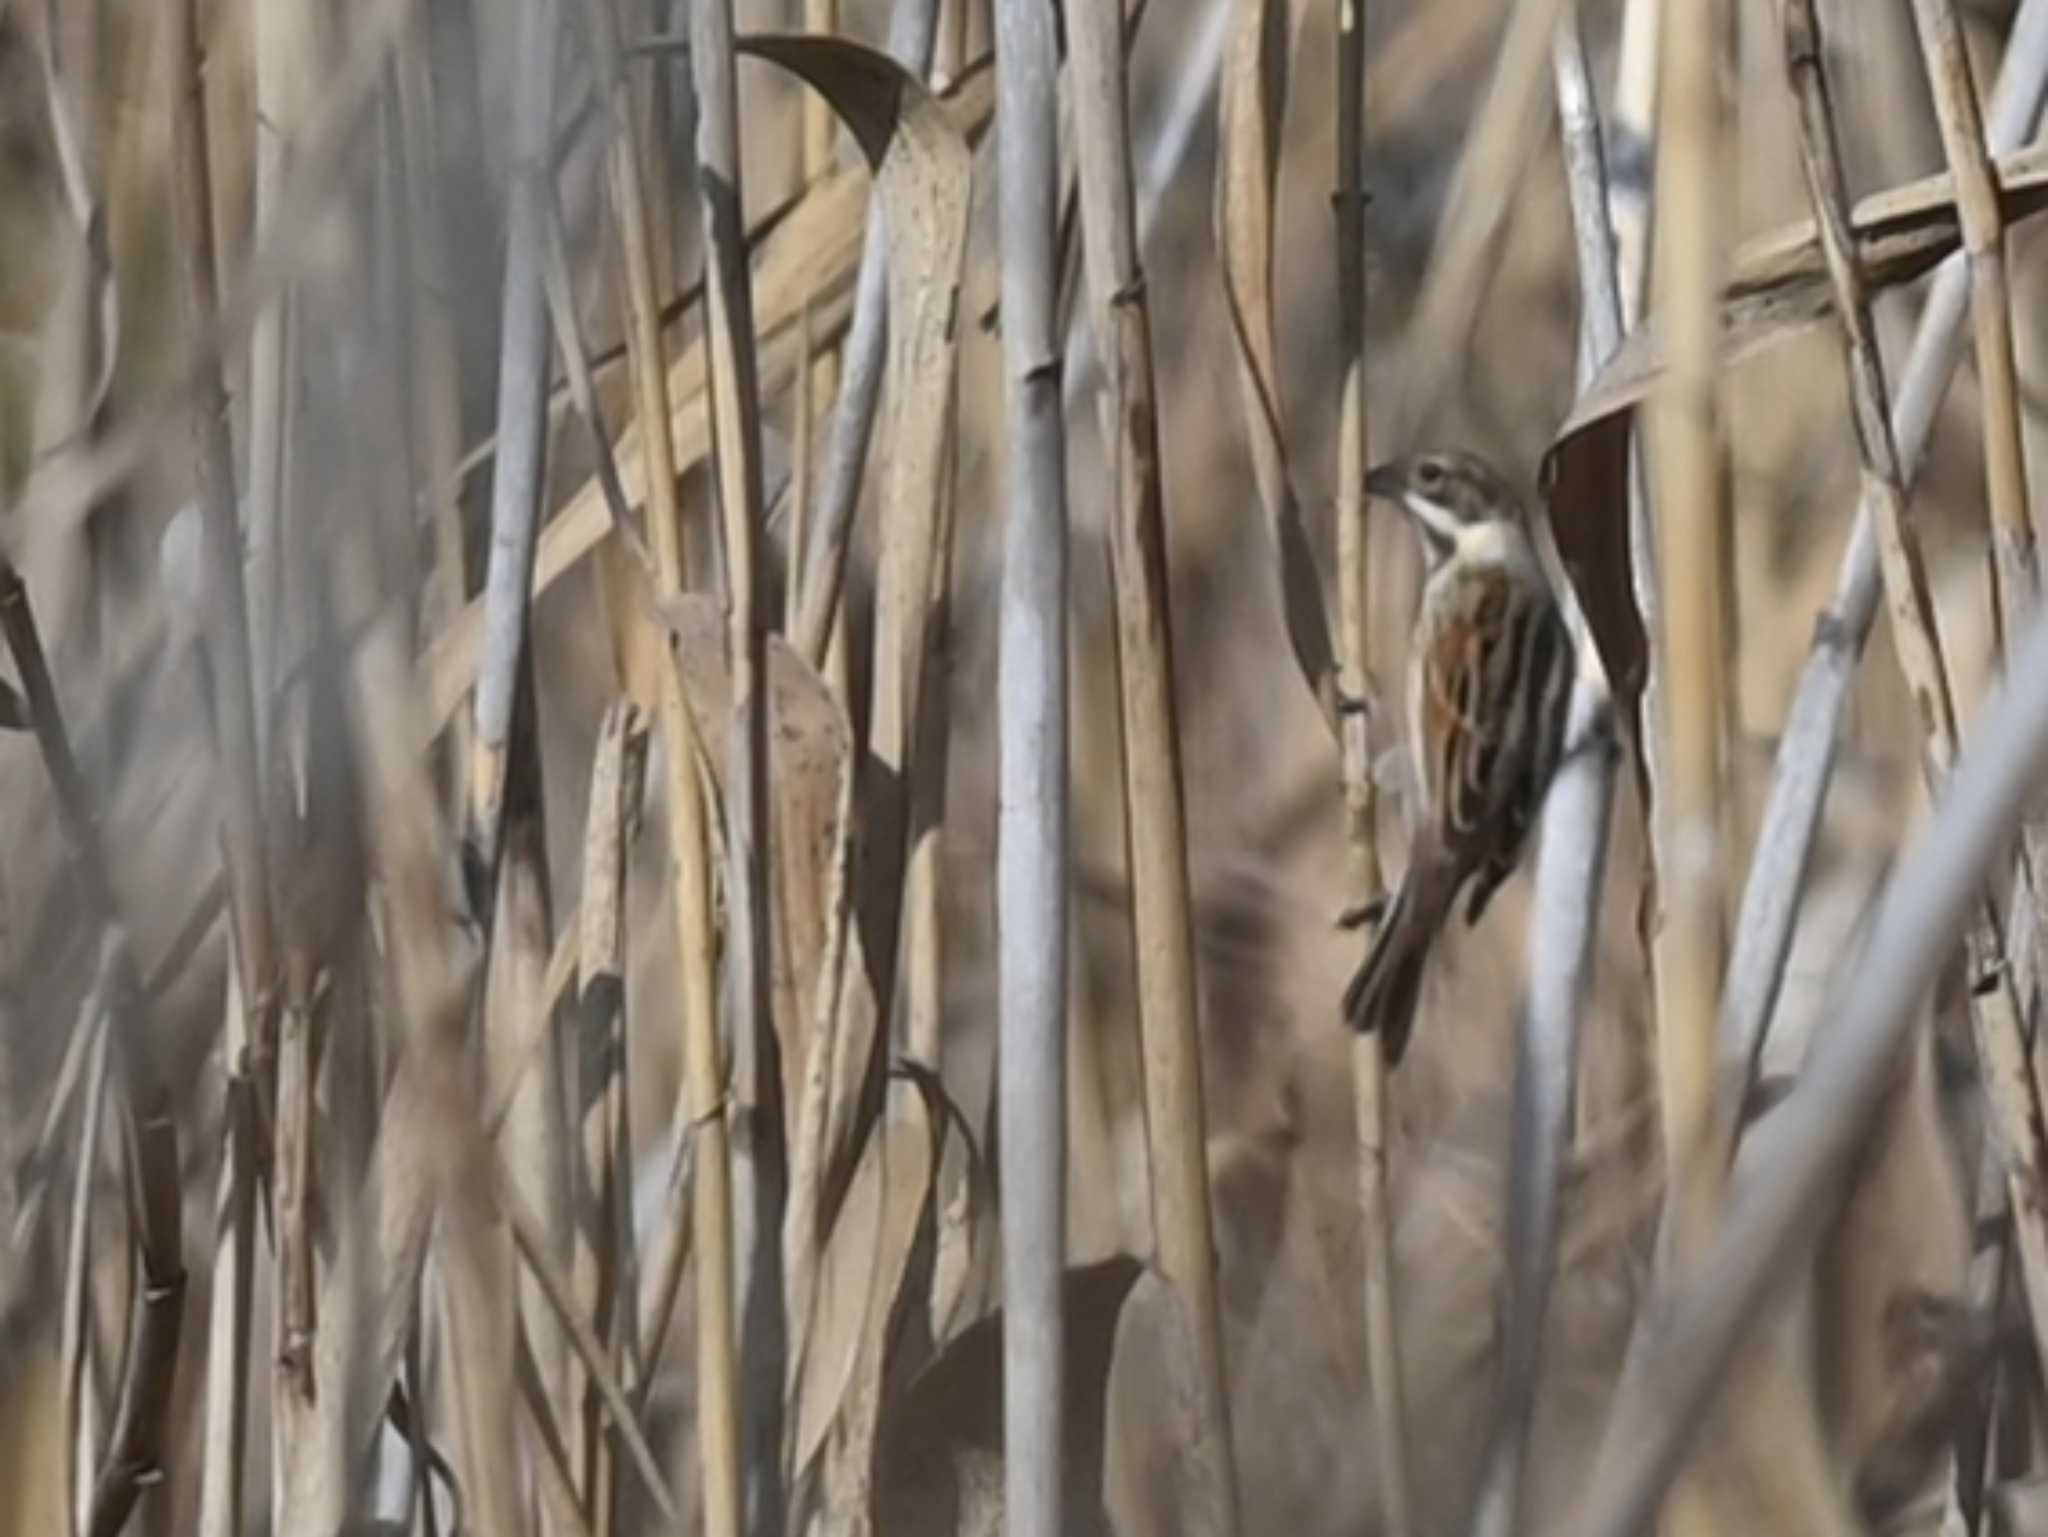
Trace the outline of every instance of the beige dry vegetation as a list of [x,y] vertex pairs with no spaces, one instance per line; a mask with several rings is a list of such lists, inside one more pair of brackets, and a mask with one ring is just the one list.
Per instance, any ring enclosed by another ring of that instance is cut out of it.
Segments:
[[[977,0],[936,0],[942,106],[876,72],[870,54],[794,49],[737,64],[751,303],[729,350],[691,285],[731,229],[679,103],[719,65],[692,7],[650,0],[529,0],[528,6],[20,0],[0,11],[0,607],[18,568],[53,672],[85,833],[54,809],[48,719],[0,734],[0,1526],[11,1531],[765,1531],[786,1501],[791,1528],[893,1537],[1001,1530],[996,1189],[998,613],[1007,480],[991,23]],[[1095,395],[1094,313],[1076,232],[1069,365],[1072,845],[1065,1402],[1069,1532],[1457,1531],[1479,1484],[1502,1332],[1517,1001],[1535,912],[1527,870],[1436,951],[1416,1048],[1386,1085],[1393,1286],[1412,1511],[1385,1516],[1365,1308],[1353,1046],[1335,1005],[1362,941],[1335,916],[1358,895],[1337,739],[1296,659],[1211,202],[1219,154],[1212,27],[1271,10],[1288,59],[1273,199],[1272,301],[1283,464],[1337,625],[1344,343],[1331,215],[1338,152],[1337,3],[1157,0],[1143,7],[1130,64],[1235,1524],[1205,1483],[1204,1326],[1154,1237],[1109,532],[1124,513]],[[1895,1530],[1939,1530],[1950,1435],[1966,1437],[1997,1341],[1999,1454],[1978,1488],[2037,1471],[2041,1402],[2017,1263],[1996,1316],[1963,1305],[2005,1205],[1958,956],[1861,1145],[1840,1210],[1753,1319],[1740,1413],[1710,1420],[1677,1521],[1719,1531],[1853,1531],[1852,1489],[1889,1476],[1910,1510]],[[1507,0],[1374,0],[1366,5],[1367,415],[1375,454],[1438,440],[1480,448],[1530,486],[1572,404],[1580,280],[1546,58],[1466,338],[1413,324],[1512,9]],[[1664,1208],[1656,1001],[1638,920],[1653,843],[1631,774],[1622,773],[1583,1021],[1544,1352],[1517,1531],[1580,1531]],[[1832,601],[1857,501],[1860,465],[1835,323],[1797,327],[1725,372],[1728,646],[1720,814],[1731,932],[1817,616]],[[1922,732],[1883,618],[1858,674],[1800,905],[1763,1075],[1794,1076],[1833,1022],[1873,901],[1928,809]],[[1968,360],[1941,405],[1910,503],[1966,741],[2000,648],[1988,586],[1985,384]],[[1819,8],[1849,191],[1855,198],[1945,167],[1908,0],[1831,0]],[[894,187],[891,367],[847,557],[842,609],[814,636],[796,618],[832,558],[820,536],[869,186]],[[1723,260],[1748,239],[1809,216],[1776,5],[1730,5]],[[2048,268],[2037,220],[2007,242],[2013,340],[2029,463],[2048,446]],[[1373,692],[1395,698],[1419,573],[1392,510],[1367,511]],[[219,315],[194,314],[191,141],[170,130],[192,82],[171,39],[188,16],[200,38]],[[502,612],[525,652],[503,652],[482,612],[496,511],[541,518],[542,592]],[[529,11],[560,27],[552,182],[521,168],[545,107],[514,24]],[[158,1262],[182,1267],[176,1371],[152,1373],[142,1298]],[[1884,280],[1874,326],[1895,384],[1928,282]],[[833,86],[866,142],[842,135],[827,165],[789,68]],[[803,28],[839,5],[700,0],[741,32]],[[1961,19],[1988,103],[2013,6],[1970,5]],[[1579,7],[1603,101],[1616,80],[1624,0]],[[201,535],[209,484],[246,522],[244,577]],[[670,411],[680,524],[666,535],[648,412]],[[697,57],[629,46],[626,119],[602,90],[612,46],[691,34]],[[254,660],[259,716],[240,748],[223,646]],[[186,427],[209,376],[229,400],[225,455]],[[2031,897],[2013,906],[2014,986],[2033,986]],[[877,46],[885,0],[844,0],[844,36]],[[1405,861],[1399,802],[1382,795],[1379,864]],[[479,668],[511,699],[508,727],[472,712]],[[758,539],[750,628],[728,584]],[[904,319],[932,305],[924,378]],[[552,412],[516,371],[552,367]]]

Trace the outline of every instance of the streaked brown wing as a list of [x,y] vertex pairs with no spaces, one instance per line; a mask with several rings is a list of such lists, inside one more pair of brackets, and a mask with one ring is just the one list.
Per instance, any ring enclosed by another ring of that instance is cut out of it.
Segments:
[[1503,564],[1475,564],[1447,569],[1430,592],[1420,633],[1429,643],[1419,656],[1413,704],[1418,713],[1418,739],[1426,748],[1418,756],[1429,807],[1446,848],[1457,849],[1482,836],[1526,778],[1529,738],[1528,691],[1521,674],[1549,649],[1542,643],[1547,627],[1558,622],[1544,591]]

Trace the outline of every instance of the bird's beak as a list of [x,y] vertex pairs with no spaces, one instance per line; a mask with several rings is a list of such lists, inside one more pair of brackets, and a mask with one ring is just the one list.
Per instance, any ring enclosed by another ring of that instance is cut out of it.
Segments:
[[1404,478],[1398,466],[1392,462],[1370,467],[1365,479],[1365,491],[1370,496],[1397,502],[1401,500]]

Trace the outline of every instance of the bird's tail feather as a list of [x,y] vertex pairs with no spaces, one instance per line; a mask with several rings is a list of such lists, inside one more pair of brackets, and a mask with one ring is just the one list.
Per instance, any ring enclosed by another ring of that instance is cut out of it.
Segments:
[[1345,991],[1342,1006],[1345,1019],[1356,1031],[1380,1033],[1387,1067],[1398,1066],[1411,1034],[1430,946],[1455,892],[1455,883],[1448,883],[1411,864],[1393,897],[1368,954]]

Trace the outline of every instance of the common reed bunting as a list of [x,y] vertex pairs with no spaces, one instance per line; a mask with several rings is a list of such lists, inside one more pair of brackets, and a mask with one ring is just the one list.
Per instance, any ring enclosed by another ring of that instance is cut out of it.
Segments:
[[1469,453],[1440,450],[1376,467],[1367,475],[1366,492],[1401,506],[1420,535],[1428,570],[1407,666],[1408,743],[1413,768],[1412,839],[1408,867],[1381,917],[1373,944],[1342,998],[1345,1018],[1355,1029],[1379,1033],[1389,1068],[1398,1064],[1410,1038],[1430,946],[1469,880],[1466,923],[1476,923],[1493,894],[1517,865],[1561,754],[1576,662],[1570,636],[1532,540],[1524,501],[1494,468]]

